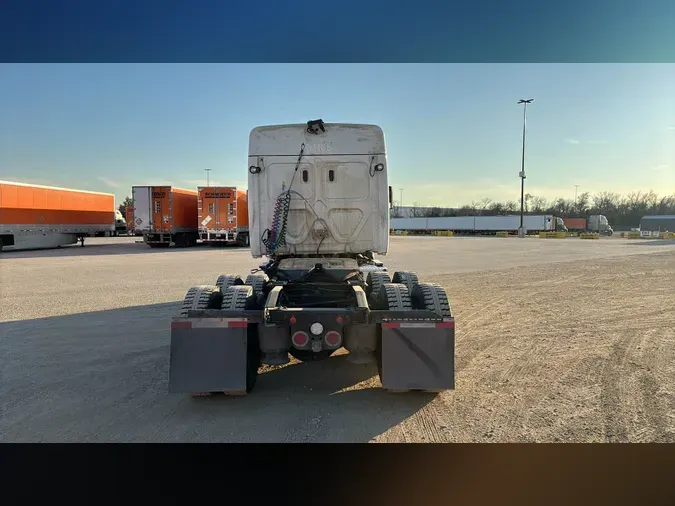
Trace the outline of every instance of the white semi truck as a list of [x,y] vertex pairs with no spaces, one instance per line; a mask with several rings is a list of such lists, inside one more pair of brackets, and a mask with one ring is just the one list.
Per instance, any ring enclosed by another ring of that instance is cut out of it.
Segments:
[[218,392],[243,394],[252,391],[261,364],[280,365],[289,362],[289,354],[301,361],[325,360],[342,347],[348,350],[348,361],[358,364],[376,363],[382,385],[387,390],[443,390],[455,388],[454,356],[455,344],[454,319],[445,290],[437,284],[420,281],[413,271],[397,271],[391,275],[375,255],[386,255],[389,247],[389,212],[392,194],[388,181],[388,166],[383,132],[378,126],[359,124],[325,124],[321,119],[302,124],[254,127],[249,137],[249,217],[251,256],[267,259],[246,278],[236,274],[221,274],[212,285],[194,286],[187,291],[180,313],[171,322],[170,392],[210,395]]

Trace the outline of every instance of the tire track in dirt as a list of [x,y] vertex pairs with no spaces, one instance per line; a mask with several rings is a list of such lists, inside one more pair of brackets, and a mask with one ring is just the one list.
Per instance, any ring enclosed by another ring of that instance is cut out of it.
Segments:
[[[472,274],[469,279],[455,278],[454,286],[461,294],[456,300],[458,325],[457,368],[457,391],[443,393],[418,416],[411,417],[409,423],[426,424],[435,419],[438,437],[445,441],[544,442],[567,441],[669,441],[673,436],[673,419],[675,415],[675,388],[663,390],[661,377],[675,359],[657,346],[648,346],[648,342],[663,343],[664,328],[675,328],[667,306],[675,307],[675,296],[662,288],[653,287],[653,272],[659,271],[665,286],[672,286],[675,269],[663,269],[663,258],[629,257],[563,265],[553,271],[548,267],[515,269],[496,277],[494,273]],[[410,424],[404,424],[397,433],[400,440],[415,440]],[[643,368],[630,365],[639,350],[649,350],[640,356]],[[631,376],[632,382],[627,388],[623,376]],[[666,397],[671,401],[670,410],[663,408]],[[654,335],[644,331],[645,322]],[[646,366],[662,375],[650,374]],[[490,300],[486,306],[480,306],[481,300]]]
[[486,323],[499,321],[497,308],[504,310],[507,305],[507,297],[501,296],[487,304],[467,314],[459,313],[457,317],[458,323],[456,329],[456,352],[457,356],[456,371],[459,372],[470,365],[473,360],[479,355],[485,352],[499,341],[502,336],[499,332],[493,333],[486,335],[482,332],[485,328]]
[[606,442],[628,442],[628,429],[623,422],[623,418],[621,412],[621,404],[622,394],[621,387],[622,379],[626,363],[626,358],[628,354],[628,348],[631,344],[631,336],[626,336],[616,343],[612,345],[612,350],[608,358],[603,369],[602,380],[601,408],[604,421],[604,434]]

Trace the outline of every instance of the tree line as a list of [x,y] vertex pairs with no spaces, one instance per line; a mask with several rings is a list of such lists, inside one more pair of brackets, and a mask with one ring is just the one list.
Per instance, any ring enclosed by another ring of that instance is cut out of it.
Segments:
[[118,206],[118,209],[123,216],[126,216],[126,209],[128,206],[131,207],[133,206],[133,201],[131,197],[127,196],[123,202],[123,203]]
[[[675,194],[661,197],[654,192],[638,192],[623,195],[611,192],[603,192],[593,195],[587,192],[581,194],[575,199],[558,198],[551,200],[529,194],[524,195],[524,209],[527,214],[550,214],[564,218],[577,217],[586,217],[593,214],[605,215],[612,227],[638,227],[641,217],[648,215],[675,214]],[[391,217],[445,217],[516,214],[520,212],[520,202],[496,202],[486,198],[478,202],[473,202],[460,208],[424,207],[415,202],[412,206],[402,208],[398,205],[394,205],[391,211]]]

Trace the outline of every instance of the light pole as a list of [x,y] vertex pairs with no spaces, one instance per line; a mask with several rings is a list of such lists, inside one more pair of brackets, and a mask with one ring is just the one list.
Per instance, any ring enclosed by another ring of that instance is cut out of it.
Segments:
[[403,190],[404,189],[400,188],[400,198],[399,205],[401,210],[400,211],[402,217],[403,209]]
[[574,209],[575,213],[579,214],[578,213],[578,208],[577,201],[578,187],[581,185],[575,184],[575,192]]
[[205,168],[207,169],[204,169],[206,173],[206,185],[208,188],[209,184],[209,172],[212,170],[209,168]]
[[519,237],[525,237],[524,220],[524,191],[525,169],[525,146],[526,124],[526,115],[527,105],[533,102],[534,99],[522,99],[517,102],[524,105],[523,114],[523,123],[522,146],[522,152],[521,171],[519,175],[521,179],[521,196]]

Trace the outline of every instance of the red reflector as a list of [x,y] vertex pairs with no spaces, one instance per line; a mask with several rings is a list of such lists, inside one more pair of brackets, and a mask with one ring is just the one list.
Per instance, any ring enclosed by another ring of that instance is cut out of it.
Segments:
[[248,325],[248,321],[244,320],[245,321],[229,321],[228,323],[228,327],[231,328],[246,328]]
[[343,323],[343,319],[342,316],[338,316],[336,319],[336,321],[338,324],[342,324]]
[[297,347],[301,347],[305,346],[309,342],[309,338],[307,334],[306,333],[302,331],[297,331],[299,332],[294,333],[292,339],[293,344]]
[[294,316],[291,316],[289,322],[293,325],[295,324],[297,320],[296,319]]
[[326,343],[330,346],[336,346],[340,343],[341,339],[341,337],[339,333],[335,331],[330,331],[326,333],[325,338]]
[[172,322],[171,323],[171,329],[188,329],[192,328],[192,323],[189,321],[174,321]]
[[393,323],[385,322],[387,323],[382,323],[382,326],[386,328],[398,328],[400,327],[400,323]]
[[445,321],[447,322],[436,323],[436,328],[454,328],[454,321]]

